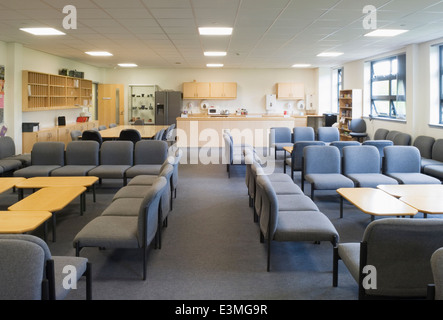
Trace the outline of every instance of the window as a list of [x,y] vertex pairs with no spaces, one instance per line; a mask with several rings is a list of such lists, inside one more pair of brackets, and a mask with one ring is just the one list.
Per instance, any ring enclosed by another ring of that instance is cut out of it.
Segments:
[[440,46],[439,47],[439,124],[443,124],[443,45],[442,45]]
[[339,112],[339,96],[340,90],[344,89],[343,88],[342,83],[343,85],[343,68],[340,68],[333,70],[332,77],[332,109],[330,110],[333,110],[335,105],[336,112]]
[[371,62],[371,116],[399,119],[405,119],[406,113],[406,54],[401,55],[374,61]]
[[337,70],[337,113],[339,110],[339,98],[340,94],[339,94],[342,89],[343,79],[343,70],[344,69],[340,68],[338,69]]

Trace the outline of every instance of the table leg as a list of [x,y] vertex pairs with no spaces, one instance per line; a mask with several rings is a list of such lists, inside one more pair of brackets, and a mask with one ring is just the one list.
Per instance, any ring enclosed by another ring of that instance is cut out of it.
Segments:
[[52,234],[53,242],[56,242],[56,212],[52,212],[52,223],[53,227]]
[[343,218],[343,198],[344,197],[340,196],[340,218]]

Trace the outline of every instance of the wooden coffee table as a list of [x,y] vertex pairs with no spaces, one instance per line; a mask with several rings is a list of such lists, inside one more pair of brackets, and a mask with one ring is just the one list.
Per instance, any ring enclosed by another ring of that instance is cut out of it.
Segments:
[[86,187],[78,186],[73,186],[69,187],[63,186],[58,187],[48,187],[42,188],[13,205],[7,209],[11,211],[48,211],[52,213],[53,233],[53,241],[56,242],[56,213],[64,208],[76,198],[80,195],[80,213],[83,214],[84,203],[84,192],[86,191]]
[[23,189],[38,189],[46,187],[55,187],[74,186],[91,187],[93,192],[93,201],[96,202],[95,184],[100,178],[93,176],[75,176],[65,177],[57,176],[53,177],[49,177],[35,177],[26,179],[23,181],[16,184],[16,188],[18,189],[19,193],[19,200],[23,199]]
[[384,191],[389,194],[395,197],[399,198],[405,196],[429,196],[433,197],[435,196],[439,196],[443,197],[443,184],[415,184],[417,185],[411,184],[398,184],[396,185],[378,185],[377,188]]
[[47,211],[0,211],[0,234],[19,234],[28,232],[33,231],[39,227],[39,226],[44,225],[44,239],[46,242],[46,223],[48,219],[52,216],[51,212]]
[[1,178],[0,179],[0,193],[2,193],[16,186],[16,184],[17,184],[25,180],[26,180],[26,178],[18,177],[3,177]]
[[340,218],[343,218],[343,197],[365,213],[371,215],[371,220],[374,220],[375,216],[412,216],[417,215],[418,211],[404,202],[394,197],[379,189],[371,188],[340,188],[336,190],[341,195],[340,212]]

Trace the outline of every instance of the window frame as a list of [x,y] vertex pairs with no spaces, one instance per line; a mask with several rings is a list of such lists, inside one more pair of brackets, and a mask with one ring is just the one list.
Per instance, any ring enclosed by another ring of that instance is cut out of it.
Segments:
[[439,48],[439,125],[443,124],[443,45],[440,45]]
[[[371,61],[370,68],[370,99],[371,103],[370,116],[388,119],[399,119],[398,111],[395,105],[397,101],[405,101],[406,91],[406,73],[405,75],[406,61],[405,54],[387,57]],[[375,82],[380,82],[383,81],[388,81],[388,95],[373,95],[373,86]],[[375,76],[374,71],[374,65],[381,62],[384,62],[389,61],[390,72],[387,75]],[[389,109],[388,113],[379,113],[376,106],[376,101],[385,101],[389,103]],[[393,75],[392,69],[393,65],[393,61],[397,61],[397,72]],[[398,94],[400,85],[404,85],[403,86],[404,96]],[[396,81],[396,94],[392,94],[393,90],[393,82]],[[404,64],[401,67],[400,64]]]

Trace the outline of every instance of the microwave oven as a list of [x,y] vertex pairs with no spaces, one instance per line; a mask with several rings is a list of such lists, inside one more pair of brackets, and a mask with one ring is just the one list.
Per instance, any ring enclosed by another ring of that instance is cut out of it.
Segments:
[[218,108],[214,107],[209,107],[208,110],[208,114],[211,115],[216,115],[220,114],[220,110],[219,112]]

